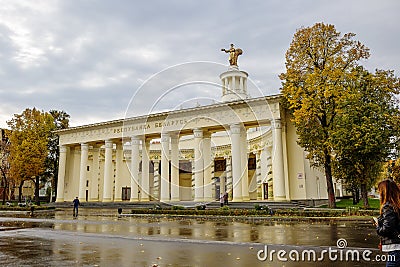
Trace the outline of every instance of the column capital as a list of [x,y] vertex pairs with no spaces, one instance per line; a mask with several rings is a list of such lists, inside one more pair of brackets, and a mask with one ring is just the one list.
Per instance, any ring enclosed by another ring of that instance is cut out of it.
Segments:
[[140,143],[140,139],[142,139],[138,136],[131,136],[131,145],[139,145]]
[[86,143],[82,143],[80,144],[81,146],[81,151],[88,151],[89,145]]
[[203,130],[200,128],[195,128],[194,130],[193,128],[193,133],[195,138],[199,138],[203,137]]
[[172,144],[176,144],[179,143],[179,134],[176,132],[171,132],[170,134],[171,142]]
[[63,145],[60,145],[59,148],[59,152],[62,153],[66,153],[67,151],[67,147]]
[[112,148],[113,147],[113,143],[112,140],[108,139],[106,140],[105,141],[105,148]]
[[240,134],[242,128],[240,124],[231,124],[230,126],[230,130],[232,134]]
[[163,132],[162,134],[161,132],[161,142],[169,142],[170,135],[171,134],[167,132]]
[[282,127],[281,123],[281,119],[274,119],[273,122],[273,128],[276,129],[281,129]]

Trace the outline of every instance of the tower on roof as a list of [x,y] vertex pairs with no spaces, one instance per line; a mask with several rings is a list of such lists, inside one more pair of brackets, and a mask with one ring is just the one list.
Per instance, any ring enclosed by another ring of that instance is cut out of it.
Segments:
[[229,53],[229,61],[230,65],[227,72],[223,72],[220,76],[222,83],[222,101],[226,102],[238,100],[250,98],[247,91],[247,82],[248,72],[240,71],[237,63],[239,55],[243,54],[242,49],[238,48],[234,48],[234,44],[231,44],[231,47],[228,49],[222,49],[220,50]]

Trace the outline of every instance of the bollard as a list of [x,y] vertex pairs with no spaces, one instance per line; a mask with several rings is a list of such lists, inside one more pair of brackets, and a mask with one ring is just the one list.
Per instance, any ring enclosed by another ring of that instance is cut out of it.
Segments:
[[121,215],[122,213],[122,208],[118,208],[118,214]]

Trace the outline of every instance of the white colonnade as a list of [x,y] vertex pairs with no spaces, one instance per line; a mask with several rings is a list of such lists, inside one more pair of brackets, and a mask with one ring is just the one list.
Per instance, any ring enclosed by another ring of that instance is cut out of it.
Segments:
[[[161,133],[159,160],[151,160],[150,139],[145,136],[131,136],[129,149],[124,155],[123,140],[105,140],[102,150],[98,144],[80,143],[79,181],[77,185],[80,201],[87,201],[89,191],[89,201],[97,201],[106,202],[127,200],[122,198],[123,187],[130,186],[130,194],[129,198],[131,202],[155,200],[176,202],[181,200],[180,169],[180,151],[179,147],[180,137],[177,132]],[[229,129],[231,146],[230,156],[224,157],[227,166],[221,182],[221,188],[228,188],[233,201],[250,201],[249,191],[248,160],[249,155],[246,128],[239,124],[230,124]],[[214,171],[212,167],[214,159],[212,149],[211,132],[196,127],[193,131],[193,162],[194,194],[193,201],[201,202],[206,201],[211,201],[219,196],[213,195],[213,175]],[[273,146],[272,152],[273,188],[274,199],[285,200],[285,186],[282,141],[282,127],[278,119],[273,124],[272,130]],[[65,146],[60,146],[60,158],[58,192],[57,202],[64,201],[64,189],[69,149]],[[130,184],[120,182],[123,173],[124,164],[128,166]],[[89,149],[91,153],[92,175],[88,177],[88,172]],[[265,164],[266,159],[259,158],[262,153],[257,153],[257,162]],[[97,175],[103,163],[103,180]],[[150,163],[154,164],[154,171],[150,177]],[[253,181],[252,188],[260,185],[260,181]],[[100,158],[100,150],[104,151],[102,164]],[[96,191],[96,187],[103,188],[102,193]],[[161,172],[158,176],[159,165],[161,165]],[[125,157],[130,154],[130,160]],[[231,182],[228,180],[231,173]]]

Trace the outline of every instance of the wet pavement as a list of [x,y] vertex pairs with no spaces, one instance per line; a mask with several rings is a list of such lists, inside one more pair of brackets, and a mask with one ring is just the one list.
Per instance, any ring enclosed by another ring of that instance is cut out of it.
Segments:
[[[34,217],[23,216],[13,217],[8,214],[1,214],[0,221],[0,262],[2,266],[386,266],[376,261],[376,256],[383,256],[376,248],[379,242],[372,224],[368,221],[333,221],[303,222],[267,220],[234,221],[224,218],[210,220],[199,218],[155,216],[118,216],[116,210],[106,209],[81,209],[78,218],[73,218],[71,209],[63,209],[52,214],[36,213]],[[361,253],[371,251],[364,259]],[[348,243],[339,245],[338,240]],[[283,251],[280,258],[278,254],[279,250]]]

